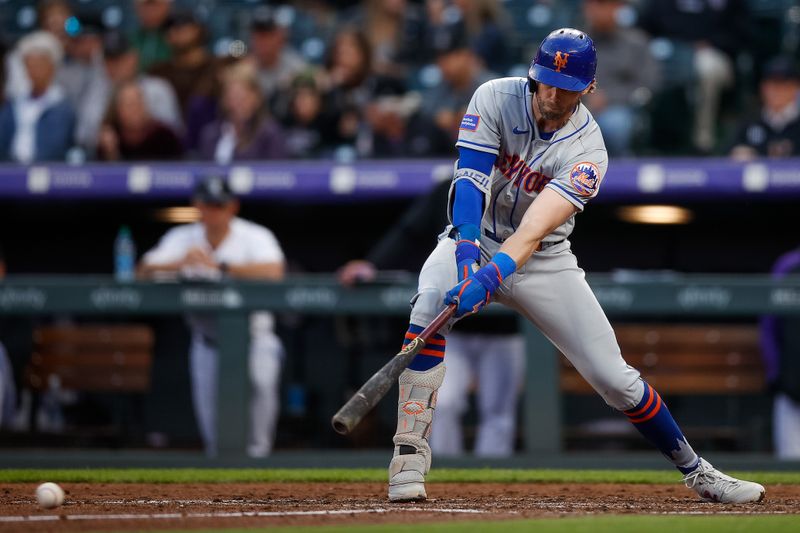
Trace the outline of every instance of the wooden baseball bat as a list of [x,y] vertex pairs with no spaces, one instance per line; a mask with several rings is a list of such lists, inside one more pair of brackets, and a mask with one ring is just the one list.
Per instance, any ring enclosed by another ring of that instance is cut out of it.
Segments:
[[343,435],[349,434],[368,412],[383,398],[400,375],[404,371],[430,338],[454,315],[456,304],[450,304],[412,341],[371,377],[338,411],[332,418],[332,424],[335,431]]

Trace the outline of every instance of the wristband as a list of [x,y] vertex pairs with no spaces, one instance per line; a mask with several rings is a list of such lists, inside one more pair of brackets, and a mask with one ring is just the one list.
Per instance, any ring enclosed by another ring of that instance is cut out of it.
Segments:
[[491,261],[497,264],[503,279],[504,279],[513,273],[517,270],[517,266],[515,261],[506,253],[500,252],[495,255]]
[[492,295],[505,278],[516,271],[516,264],[512,258],[506,254],[501,252],[495,255],[491,262],[476,272],[474,276]]

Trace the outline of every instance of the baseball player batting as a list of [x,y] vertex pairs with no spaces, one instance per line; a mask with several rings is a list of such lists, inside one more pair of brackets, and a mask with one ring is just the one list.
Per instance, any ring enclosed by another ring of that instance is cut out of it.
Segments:
[[682,472],[686,485],[706,500],[728,503],[758,502],[766,495],[761,485],[728,477],[696,454],[682,433],[659,394],[623,358],[610,323],[585,280],[568,241],[576,216],[598,192],[609,163],[601,132],[580,98],[595,88],[596,50],[588,34],[567,27],[553,32],[542,41],[526,78],[510,77],[490,81],[477,88],[460,125],[458,142],[459,157],[451,187],[448,211],[451,222],[422,268],[404,343],[410,343],[448,304],[456,304],[455,315],[426,344],[399,378],[398,426],[394,438],[394,453],[389,468],[389,500],[398,502],[426,499],[425,477],[431,467],[431,451],[428,441],[437,394],[445,373],[446,337],[454,320],[481,310],[491,299],[516,310],[542,331],[611,407],[621,411],[645,438]]

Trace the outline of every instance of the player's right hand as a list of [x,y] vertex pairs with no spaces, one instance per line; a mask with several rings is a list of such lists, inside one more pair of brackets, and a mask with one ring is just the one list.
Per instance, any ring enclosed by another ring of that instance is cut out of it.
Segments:
[[466,279],[478,270],[480,258],[480,246],[474,241],[463,239],[456,242],[455,260],[457,264],[458,280],[462,281]]
[[444,300],[444,305],[456,304],[455,318],[459,318],[466,315],[476,313],[489,302],[494,293],[502,283],[504,279],[516,270],[516,264],[510,256],[503,252],[498,252],[490,262],[466,279],[460,282],[446,293]]
[[459,283],[445,294],[444,303],[446,305],[453,304],[457,305],[454,315],[457,318],[476,313],[490,301],[491,291],[472,275]]

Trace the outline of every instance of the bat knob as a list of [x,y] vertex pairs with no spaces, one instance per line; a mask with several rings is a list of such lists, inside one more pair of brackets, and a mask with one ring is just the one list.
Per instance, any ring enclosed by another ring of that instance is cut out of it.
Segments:
[[359,391],[332,417],[332,425],[334,430],[339,434],[346,435],[350,433],[366,414],[383,395],[376,396],[374,402],[370,402],[363,393]]
[[347,435],[352,430],[352,426],[342,419],[335,416],[332,420],[332,425],[334,430],[338,433],[342,435]]

